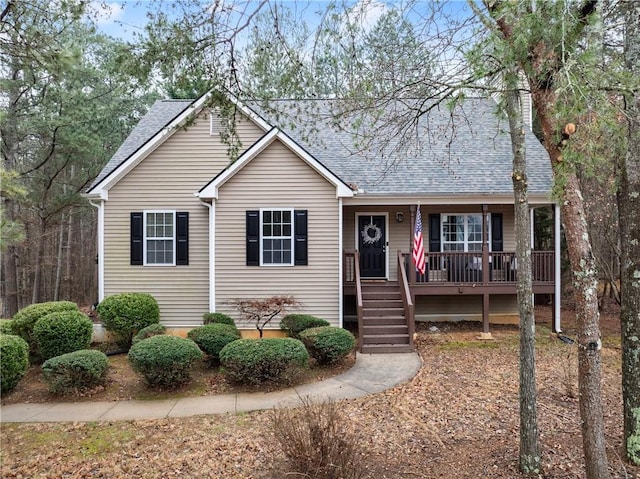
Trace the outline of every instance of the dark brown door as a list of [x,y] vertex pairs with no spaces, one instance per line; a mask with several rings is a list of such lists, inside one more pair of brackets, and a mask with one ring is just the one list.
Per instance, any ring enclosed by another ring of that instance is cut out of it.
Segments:
[[379,215],[364,215],[358,217],[358,248],[360,255],[360,273],[363,278],[386,278],[386,241],[385,216]]

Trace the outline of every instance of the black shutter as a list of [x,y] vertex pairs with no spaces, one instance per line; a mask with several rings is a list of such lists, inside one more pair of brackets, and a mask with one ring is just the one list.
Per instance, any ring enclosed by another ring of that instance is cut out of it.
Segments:
[[429,214],[429,252],[441,252],[441,235],[440,218],[440,214]]
[[189,220],[189,212],[176,212],[176,265],[188,265],[189,263]]
[[143,265],[143,212],[130,212],[130,265]]
[[295,210],[294,215],[294,240],[295,244],[294,249],[294,265],[308,265],[308,259],[307,222],[307,210]]
[[499,251],[503,251],[503,213],[491,213],[491,250],[495,252]]
[[259,266],[260,262],[260,254],[259,239],[260,235],[259,228],[260,222],[259,215],[259,211],[256,210],[246,211],[246,266]]

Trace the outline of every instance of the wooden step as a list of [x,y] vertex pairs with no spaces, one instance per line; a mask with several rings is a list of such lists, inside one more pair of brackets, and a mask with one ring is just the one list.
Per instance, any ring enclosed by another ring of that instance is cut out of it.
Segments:
[[403,308],[403,304],[401,299],[370,299],[364,300],[363,298],[363,308]]
[[364,305],[363,309],[363,313],[365,317],[383,316],[404,316],[404,308],[370,308]]
[[374,344],[408,344],[410,343],[408,334],[364,334],[362,337],[363,345]]
[[374,335],[397,334],[408,334],[408,328],[406,324],[382,324],[378,325],[367,325],[363,326],[363,335]]
[[368,354],[385,353],[393,353],[412,352],[413,350],[409,344],[370,344],[362,346],[362,353]]
[[367,326],[374,325],[406,325],[406,321],[404,315],[399,315],[375,316],[366,316],[366,314],[363,318],[363,325]]

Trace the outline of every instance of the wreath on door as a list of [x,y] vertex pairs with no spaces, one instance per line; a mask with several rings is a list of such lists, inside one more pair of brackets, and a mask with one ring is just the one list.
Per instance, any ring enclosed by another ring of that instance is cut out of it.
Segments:
[[364,244],[369,245],[373,244],[379,241],[382,237],[382,232],[380,228],[376,225],[372,223],[365,225],[361,233],[362,240]]

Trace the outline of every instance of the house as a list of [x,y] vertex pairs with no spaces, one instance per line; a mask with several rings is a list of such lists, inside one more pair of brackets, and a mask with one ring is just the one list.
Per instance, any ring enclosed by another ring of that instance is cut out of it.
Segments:
[[[411,348],[414,320],[479,320],[486,336],[491,322],[517,321],[514,215],[511,170],[512,152],[507,122],[495,115],[496,105],[493,99],[470,99],[452,109],[436,107],[415,127],[417,141],[390,141],[385,148],[358,149],[350,130],[336,127],[327,101],[277,102],[268,110],[234,100],[236,136],[242,141],[237,159],[230,163],[227,145],[219,135],[224,122],[206,96],[194,101],[176,100],[158,101],[142,119],[84,195],[98,209],[98,239],[99,301],[111,294],[129,291],[151,292],[159,302],[162,322],[169,328],[185,330],[200,325],[205,311],[221,311],[241,320],[231,305],[232,300],[291,294],[302,304],[302,310],[340,326],[350,319],[358,320],[363,351],[391,351]],[[549,207],[554,211],[555,250],[532,252],[534,292],[554,297],[555,328],[559,331],[559,210],[550,197],[552,174],[547,153],[530,131],[526,131],[530,209]],[[422,216],[427,271],[417,275],[410,258],[417,210]],[[285,118],[272,112],[297,111]]]

